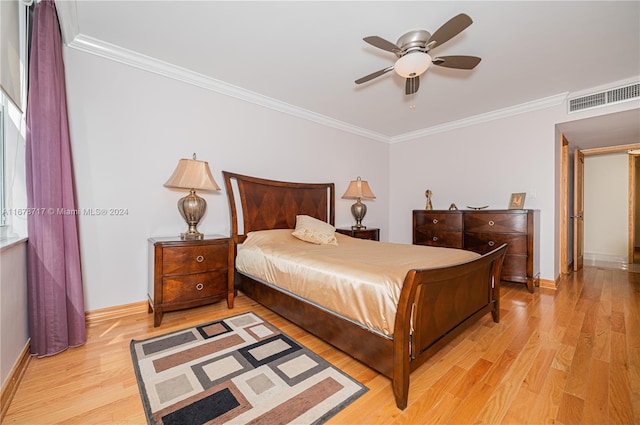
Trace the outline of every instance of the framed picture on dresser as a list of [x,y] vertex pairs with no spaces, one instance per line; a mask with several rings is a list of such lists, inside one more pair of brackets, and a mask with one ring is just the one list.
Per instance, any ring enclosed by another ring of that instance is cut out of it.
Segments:
[[526,193],[512,193],[510,198],[509,205],[508,209],[523,209],[525,201]]

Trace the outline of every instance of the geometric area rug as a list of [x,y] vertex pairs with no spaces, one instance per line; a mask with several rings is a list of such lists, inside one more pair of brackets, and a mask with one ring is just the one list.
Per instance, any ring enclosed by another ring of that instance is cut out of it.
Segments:
[[144,340],[132,340],[130,346],[133,363],[148,424],[296,424],[322,424],[366,392],[367,388],[289,337],[254,313],[250,312]]

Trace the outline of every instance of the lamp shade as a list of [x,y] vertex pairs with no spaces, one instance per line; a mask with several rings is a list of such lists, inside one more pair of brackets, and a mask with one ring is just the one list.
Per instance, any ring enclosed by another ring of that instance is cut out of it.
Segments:
[[349,186],[342,197],[344,199],[375,199],[375,196],[371,190],[367,181],[363,181],[359,176],[356,180],[350,182]]
[[397,74],[405,78],[412,78],[423,74],[430,66],[432,62],[432,58],[429,54],[422,52],[415,52],[411,53],[408,53],[397,60],[394,65],[394,69]]
[[166,187],[187,189],[210,190],[221,190],[215,181],[213,177],[207,162],[195,159],[195,154],[193,159],[181,159],[173,173],[164,185]]

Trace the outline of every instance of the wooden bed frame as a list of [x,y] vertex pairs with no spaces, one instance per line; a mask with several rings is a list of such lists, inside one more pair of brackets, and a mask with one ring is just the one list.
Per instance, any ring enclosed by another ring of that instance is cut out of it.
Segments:
[[[408,404],[409,375],[442,347],[490,311],[496,324],[500,317],[500,274],[506,248],[506,244],[493,251],[471,261],[451,266],[431,269],[409,270],[406,275],[397,308],[393,338],[386,337],[369,329],[251,278],[236,272],[236,287],[249,297],[391,379],[397,407],[404,410]],[[312,216],[334,225],[334,183],[293,183],[256,178],[223,171],[230,208],[231,230],[235,250],[250,231],[285,228],[295,229],[296,215],[303,214]]]

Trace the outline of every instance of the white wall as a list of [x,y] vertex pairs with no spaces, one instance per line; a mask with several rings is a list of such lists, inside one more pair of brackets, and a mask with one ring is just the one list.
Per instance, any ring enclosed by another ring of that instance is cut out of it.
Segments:
[[584,249],[585,257],[604,260],[610,260],[616,258],[622,261],[627,261],[628,249],[629,161],[628,156],[625,152],[615,154],[586,156],[584,172]]
[[27,344],[29,339],[26,274],[27,274],[27,246],[26,239],[0,249],[0,342],[0,376],[3,388],[10,373],[14,367],[20,354]]
[[[336,182],[336,223],[338,227],[351,225],[353,221],[349,208],[353,201],[340,199],[350,181],[358,176],[368,180],[378,199],[368,202],[368,212],[364,221],[367,226],[380,227],[382,240],[388,238],[389,206],[389,145],[321,125],[76,50],[64,48],[69,116],[79,209],[126,208],[129,214],[122,216],[79,216],[86,311],[146,300],[147,264],[147,238],[151,236],[177,235],[187,229],[177,210],[176,201],[186,193],[162,187],[181,158],[189,158],[195,151],[200,159],[208,161],[217,183],[223,185],[221,170],[287,181]],[[208,210],[198,230],[207,233],[229,234],[229,215],[224,188],[220,193],[199,193],[208,201]]]

